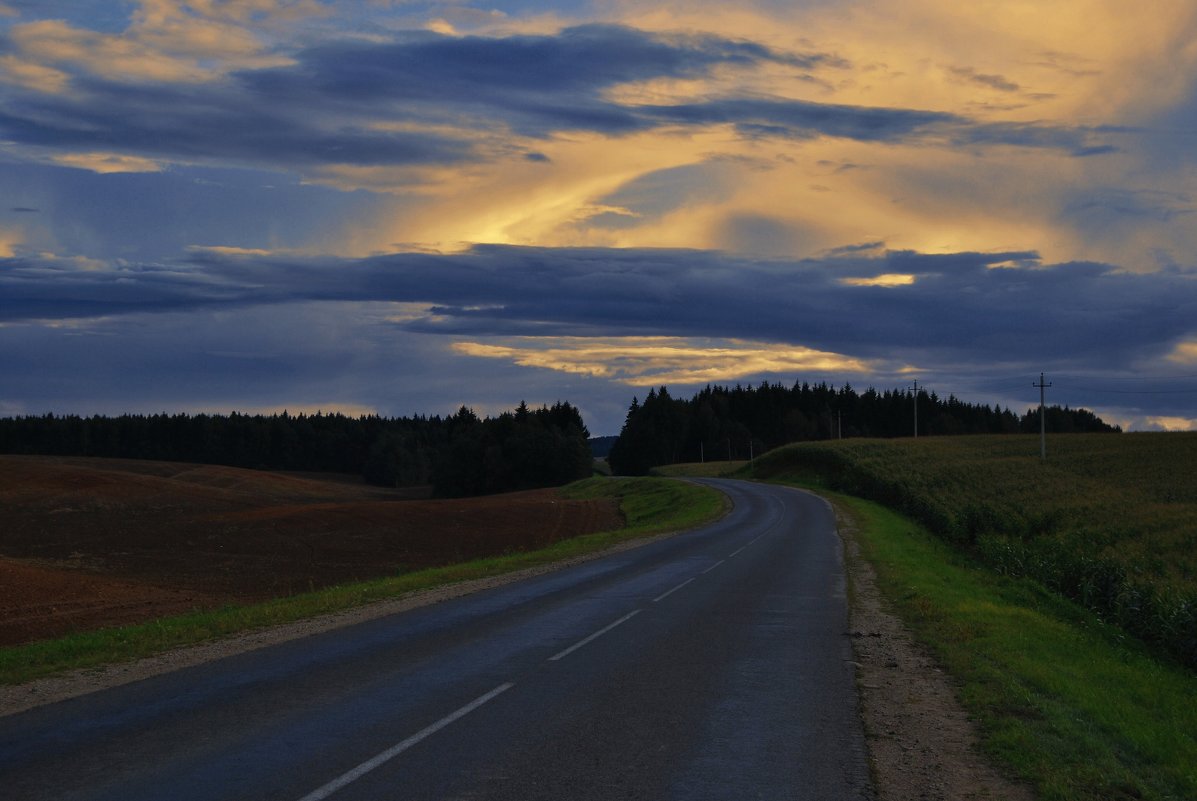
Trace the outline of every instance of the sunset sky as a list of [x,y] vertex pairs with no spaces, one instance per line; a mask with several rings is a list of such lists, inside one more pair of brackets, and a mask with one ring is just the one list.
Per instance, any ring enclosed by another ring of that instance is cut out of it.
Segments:
[[464,403],[482,414],[565,399],[579,407],[593,435],[618,433],[631,398],[663,384],[683,396],[707,383],[819,382],[886,389],[920,387],[1022,412],[1039,401],[1033,383],[1046,373],[1049,402],[1086,407],[1129,429],[1197,429],[1197,2],[1168,0],[1138,6],[1119,0],[858,0],[703,2],[427,2],[0,0],[0,416],[53,413],[333,411],[390,415],[448,414]]

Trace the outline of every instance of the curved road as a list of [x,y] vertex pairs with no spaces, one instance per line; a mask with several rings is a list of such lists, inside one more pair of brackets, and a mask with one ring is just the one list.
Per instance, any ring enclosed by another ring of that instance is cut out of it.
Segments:
[[294,801],[381,799],[872,799],[865,746],[856,706],[840,546],[830,508],[815,496],[782,487],[710,479],[733,500],[734,510],[718,523],[545,575],[458,599],[229,658],[0,719],[0,786],[5,799],[136,799]]

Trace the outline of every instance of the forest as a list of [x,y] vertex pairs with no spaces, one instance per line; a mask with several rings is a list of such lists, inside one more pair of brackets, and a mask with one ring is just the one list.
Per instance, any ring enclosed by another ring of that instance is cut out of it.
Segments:
[[560,485],[592,474],[592,462],[587,441],[589,434],[576,407],[563,402],[533,410],[522,402],[516,410],[481,419],[464,405],[452,416],[389,418],[374,416],[349,417],[340,414],[208,415],[173,414],[104,416],[26,416],[0,419],[0,453],[145,459],[188,462],[285,471],[313,471],[360,474],[368,483],[390,487],[431,485],[436,496],[461,497]]
[[[634,397],[620,435],[611,448],[608,460],[616,475],[642,475],[654,466],[682,462],[746,459],[790,442],[859,437],[888,438],[914,435],[916,407],[918,435],[1002,434],[1039,432],[1039,409],[1030,409],[1021,417],[1008,409],[964,402],[951,395],[944,399],[934,392],[872,389],[859,393],[848,384],[838,389],[824,383],[797,382],[792,386],[765,383],[755,387],[738,385],[732,388],[709,385],[688,400],[671,397],[666,386],[650,390],[642,403]],[[1120,432],[1087,410],[1054,406],[1046,408],[1046,427],[1049,432]]]
[[[483,419],[465,405],[452,415],[391,418],[334,414],[212,415],[33,416],[0,418],[0,453],[147,459],[212,464],[261,469],[350,473],[382,487],[430,486],[437,497],[461,497],[561,485],[592,474],[590,436],[578,410],[566,401],[532,410],[522,401],[516,410]],[[600,438],[593,443],[618,475],[642,475],[655,466],[680,462],[745,459],[790,442],[844,438],[910,436],[914,433],[916,394],[905,390],[876,391],[797,382],[792,386],[763,383],[758,386],[708,386],[689,399],[673,398],[665,386],[650,390],[642,402],[634,397],[618,438]],[[1038,409],[1022,414],[920,390],[917,395],[918,435],[1038,432]],[[1088,410],[1048,406],[1045,423],[1049,432],[1117,432]]]

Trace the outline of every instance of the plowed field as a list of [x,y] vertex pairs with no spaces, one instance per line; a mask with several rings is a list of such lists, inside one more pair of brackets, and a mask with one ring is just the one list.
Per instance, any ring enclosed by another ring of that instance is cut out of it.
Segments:
[[149,620],[194,609],[275,597],[341,583],[474,558],[542,547],[560,539],[618,527],[623,521],[613,500],[563,500],[555,489],[460,500],[429,500],[341,480],[189,464],[74,458],[0,456],[0,645],[14,644],[104,626]]

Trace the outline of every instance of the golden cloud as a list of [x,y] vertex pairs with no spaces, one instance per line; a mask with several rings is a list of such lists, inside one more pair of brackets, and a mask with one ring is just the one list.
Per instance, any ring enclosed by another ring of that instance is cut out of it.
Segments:
[[866,278],[846,278],[840,279],[840,284],[851,286],[874,287],[895,287],[915,284],[916,276],[909,274],[888,273]]
[[69,82],[69,75],[60,70],[21,59],[10,54],[0,57],[0,79],[7,83],[18,85],[28,89],[48,94],[59,94],[65,90]]
[[1181,342],[1175,347],[1172,353],[1167,356],[1168,360],[1174,362],[1188,365],[1197,364],[1197,341]]
[[500,345],[466,341],[454,343],[453,350],[464,355],[508,360],[518,365],[609,379],[633,386],[651,386],[659,384],[696,384],[719,381],[729,381],[771,373],[793,373],[805,371],[825,371],[867,373],[875,369],[875,363],[839,354],[798,346],[738,340],[701,340],[679,337],[626,337],[604,338],[565,337],[518,337]]
[[10,229],[0,229],[0,258],[11,258],[16,255],[16,249],[23,241],[23,236],[17,231]]
[[[996,160],[985,145],[965,146],[948,141],[895,144],[822,137],[806,140],[742,136],[728,126],[714,125],[702,130],[654,131],[630,137],[565,137],[536,145],[553,163],[537,170],[520,163],[478,172],[421,210],[374,230],[403,227],[393,238],[402,241],[511,243],[516,244],[718,248],[794,259],[843,244],[881,240],[891,247],[928,253],[1035,249],[1047,260],[1083,258],[1147,267],[1153,241],[1158,247],[1162,233],[1153,226],[1140,237],[1101,240],[1058,218],[1074,187],[1088,183],[1142,184],[1139,160],[1127,152],[1083,160],[1059,149],[1004,147]],[[828,68],[801,69],[775,64],[723,69],[706,76],[649,80],[612,87],[607,98],[626,103],[668,104],[744,94],[880,108],[939,111],[986,123],[1022,125],[1032,121],[1063,130],[1137,118],[1144,107],[1164,108],[1193,84],[1194,71],[1175,67],[1197,63],[1197,48],[1183,48],[1195,14],[1191,3],[1164,2],[1150,19],[1128,18],[1117,2],[1004,4],[1002,14],[964,13],[944,0],[763,10],[717,3],[615,4],[613,13],[623,22],[667,35],[680,30],[709,30],[771,45],[781,52],[823,51],[838,58]],[[740,161],[722,191],[698,193],[663,214],[624,219],[617,227],[587,216],[613,189],[670,166],[701,164],[715,158]],[[761,221],[756,230],[776,231],[773,241],[727,234],[738,220]],[[1164,246],[1180,252],[1197,244],[1197,236],[1173,227]],[[1124,144],[1111,133],[1101,143]],[[1109,76],[1120,76],[1114,92]]]
[[153,160],[140,157],[109,153],[77,153],[52,156],[51,160],[60,165],[85,169],[98,173],[142,173],[159,172],[163,169],[160,164]]
[[31,88],[53,92],[61,91],[65,73],[56,73],[53,65],[70,65],[110,79],[174,82],[200,82],[214,80],[234,69],[275,66],[291,63],[290,59],[268,51],[255,30],[270,27],[270,22],[327,13],[312,1],[282,5],[271,0],[230,3],[201,0],[189,3],[172,0],[142,0],[127,29],[114,35],[75,27],[62,20],[39,20],[13,26],[10,36],[20,56],[3,70]]
[[1168,416],[1150,416],[1146,418],[1149,424],[1156,426],[1166,431],[1197,431],[1197,419]]
[[269,256],[291,251],[276,251],[264,249],[239,247],[233,246],[219,246],[193,245],[186,248],[189,252],[208,253],[215,255],[236,257],[245,256]]

